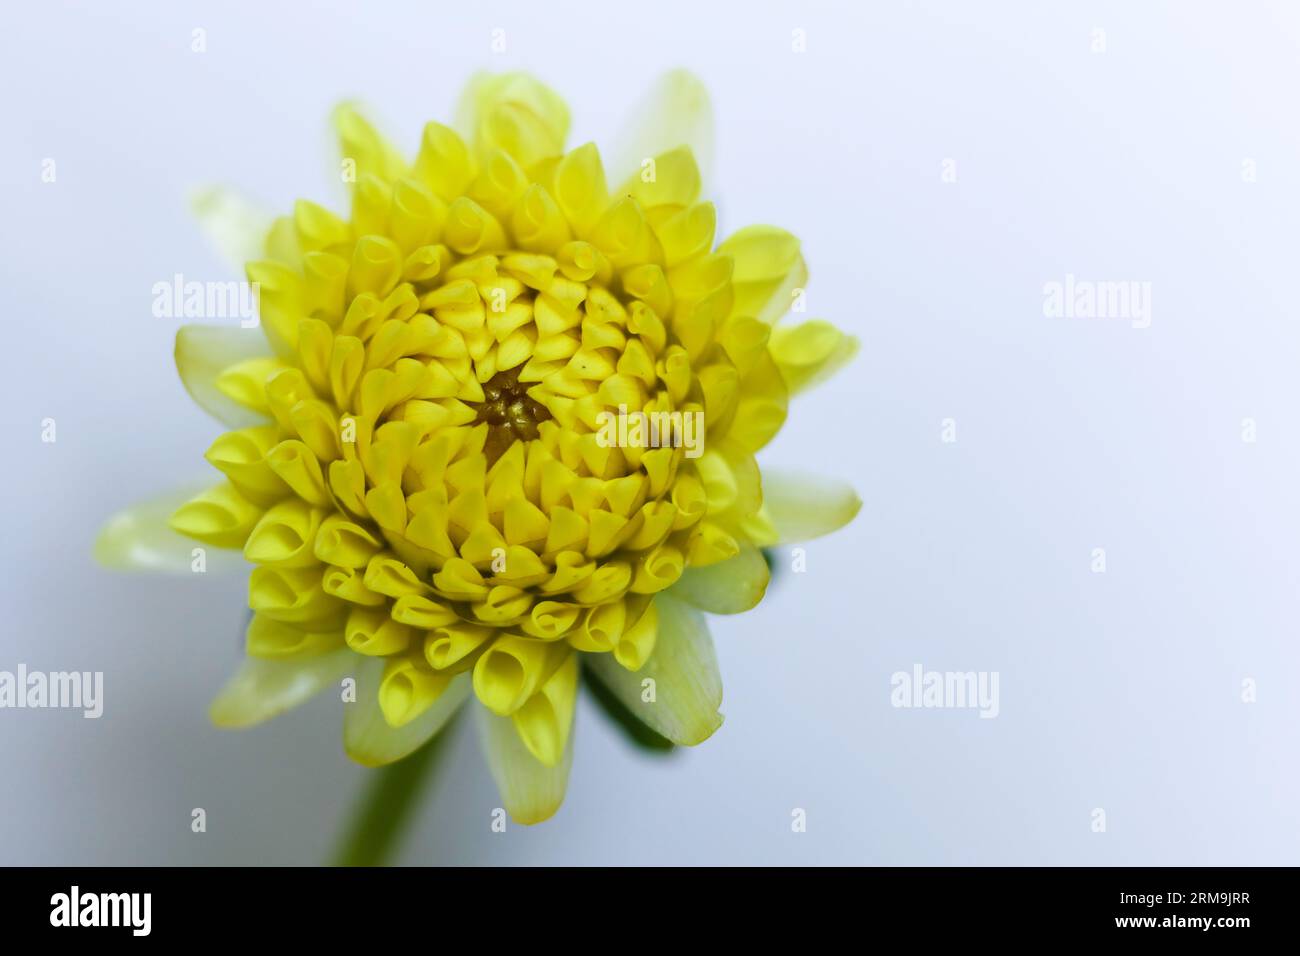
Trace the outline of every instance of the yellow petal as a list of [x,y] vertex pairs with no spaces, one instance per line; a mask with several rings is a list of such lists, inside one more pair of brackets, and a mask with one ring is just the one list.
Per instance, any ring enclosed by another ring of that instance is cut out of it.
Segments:
[[553,816],[563,802],[572,761],[573,747],[572,734],[561,758],[555,766],[548,767],[532,755],[520,737],[511,718],[497,716],[483,706],[475,707],[482,749],[507,811],[515,822],[527,825],[539,823]]
[[705,202],[679,211],[665,221],[656,225],[656,232],[664,252],[665,266],[671,268],[696,257],[707,253],[712,249],[716,226],[716,210],[712,203]]
[[424,639],[424,652],[426,660],[432,668],[456,673],[471,668],[497,635],[495,628],[472,625],[456,620],[429,630]]
[[300,272],[300,257],[296,255],[290,264],[267,259],[245,263],[244,273],[248,282],[255,284],[258,290],[258,320],[268,348],[286,360],[292,360],[295,354],[297,325],[303,314],[304,279]]
[[181,327],[177,332],[174,353],[176,367],[186,389],[197,404],[219,421],[231,428],[242,428],[266,423],[267,417],[236,401],[218,386],[218,378],[228,369],[248,360],[267,356],[269,351],[265,338],[257,328],[190,324]]
[[243,548],[249,534],[262,515],[262,508],[245,499],[228,480],[206,490],[180,506],[169,518],[168,524],[174,531],[219,548]]
[[679,212],[692,205],[699,197],[702,184],[700,171],[694,155],[688,147],[680,146],[651,157],[625,182],[619,191],[619,195],[632,195],[645,210],[652,210],[662,206],[673,207]]
[[753,546],[742,546],[740,552],[733,558],[704,567],[689,567],[669,592],[673,596],[709,613],[726,614],[740,613],[754,607],[763,599],[770,577],[769,568],[761,552]]
[[340,624],[347,605],[323,589],[322,570],[320,566],[298,569],[257,566],[249,576],[249,607],[278,621],[324,628]]
[[[268,466],[297,496],[314,505],[326,506],[330,504],[320,463],[313,452],[302,442],[295,439],[287,439],[274,446],[267,454]],[[331,467],[331,477],[335,471]]]
[[261,518],[250,533],[244,547],[245,558],[251,563],[288,567],[304,567],[319,563],[312,549],[323,514],[300,499],[291,498],[272,506]]
[[494,75],[481,73],[472,78],[462,97],[457,123],[468,133],[477,156],[484,157],[493,149],[500,149],[511,155],[521,166],[527,168],[542,160],[562,155],[570,120],[568,108],[561,97],[528,73],[515,72]]
[[345,243],[351,239],[351,230],[347,222],[329,210],[311,201],[299,199],[294,204],[293,223],[300,250],[306,252],[326,250]]
[[576,654],[570,652],[564,663],[546,683],[520,708],[512,716],[516,730],[531,754],[547,767],[555,767],[562,758],[567,746],[575,709],[578,683],[578,659]]
[[800,249],[799,240],[787,231],[773,226],[757,225],[743,228],[723,242],[717,250],[718,254],[730,256],[734,260],[733,285],[735,298],[732,315],[755,318],[770,324],[791,310],[795,290],[807,287],[808,273]]
[[330,567],[325,569],[322,579],[322,588],[324,592],[347,602],[373,607],[383,606],[388,603],[384,596],[372,591],[364,585],[362,570],[353,568]]
[[379,703],[379,692],[385,669],[385,660],[378,658],[361,658],[353,654],[356,700],[345,703],[343,736],[345,749],[350,759],[367,766],[379,766],[399,760],[413,752],[442,729],[470,693],[470,681],[463,675],[453,680],[430,707],[413,720],[397,728],[390,726]]
[[633,714],[661,735],[680,745],[695,745],[706,739],[721,725],[723,718],[718,711],[722,698],[722,687],[713,646],[703,614],[663,593],[654,599],[658,614],[658,633],[654,652],[638,672],[627,671],[611,654],[586,654],[583,662]]
[[688,564],[693,567],[704,567],[730,559],[739,552],[739,545],[734,537],[718,524],[709,520],[704,520],[694,528],[688,541],[687,556]]
[[641,594],[652,594],[673,586],[682,576],[685,563],[685,556],[679,548],[668,544],[663,544],[645,552],[638,560],[635,576],[631,588],[633,592]]
[[570,152],[561,160],[556,169],[553,188],[556,201],[576,234],[584,238],[588,235],[607,207],[609,199],[607,184],[601,159],[596,146],[590,142]]
[[342,680],[356,658],[349,650],[342,650],[309,657],[274,660],[247,658],[214,699],[210,709],[210,718],[217,726],[234,728],[251,726],[276,716],[300,704],[329,685]]
[[435,704],[452,680],[452,676],[433,671],[423,660],[422,651],[418,649],[414,654],[399,655],[387,658],[378,695],[380,707],[389,726],[399,728],[414,720]]
[[381,543],[364,527],[350,521],[338,514],[332,514],[321,523],[314,542],[314,554],[320,561],[340,567],[353,568],[365,568],[373,556],[381,550]]
[[809,388],[828,378],[853,358],[858,348],[858,339],[844,333],[831,324],[822,320],[811,320],[794,326],[778,326],[772,330],[770,341],[771,353],[787,384],[791,396]]
[[387,608],[353,607],[349,613],[345,630],[347,645],[360,654],[381,657],[405,651],[413,640],[413,629],[392,619]]
[[388,554],[379,554],[371,558],[367,567],[365,577],[366,586],[377,592],[396,599],[409,595],[421,595],[431,590],[420,578],[410,566]]
[[225,432],[214,441],[204,456],[207,461],[223,473],[247,499],[261,505],[268,505],[288,495],[290,490],[271,468],[266,458],[277,439],[278,431],[274,425]]
[[619,600],[613,602],[595,606],[587,611],[583,621],[567,638],[568,643],[576,649],[584,651],[601,652],[612,651],[626,626],[627,609],[625,601]]
[[251,657],[267,659],[280,659],[312,656],[330,651],[345,649],[344,636],[341,628],[322,630],[276,621],[263,614],[253,614],[246,629],[246,653]]
[[465,144],[453,130],[436,122],[430,122],[425,127],[418,156],[415,165],[415,173],[437,196],[448,202],[464,194],[474,177],[475,171],[473,161]]
[[343,103],[334,109],[332,121],[340,143],[341,156],[344,163],[351,161],[348,167],[341,168],[343,181],[349,183],[358,182],[362,176],[372,175],[389,182],[407,176],[407,166],[399,150],[383,137],[363,114],[359,106],[353,103]]
[[756,452],[765,446],[777,433],[785,422],[788,408],[788,396],[785,381],[769,352],[765,350],[758,356],[752,369],[741,378],[739,395],[730,425],[726,432],[727,438],[751,452]]
[[569,654],[568,648],[561,642],[549,642],[507,634],[496,639],[475,665],[473,676],[474,689],[480,701],[493,712],[504,717],[513,714],[549,680]]
[[[629,671],[639,671],[652,654],[656,645],[658,633],[658,608],[654,602],[647,602],[634,622],[622,632],[613,651],[613,655],[620,665]],[[628,618],[632,618],[634,605],[629,601]]]

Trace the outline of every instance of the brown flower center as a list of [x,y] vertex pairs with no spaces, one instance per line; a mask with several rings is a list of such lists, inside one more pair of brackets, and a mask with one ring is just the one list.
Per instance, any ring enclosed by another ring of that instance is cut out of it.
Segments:
[[489,429],[484,450],[490,468],[515,440],[529,441],[539,438],[538,424],[552,417],[547,408],[526,394],[527,386],[518,381],[520,368],[510,370],[499,372],[483,385],[484,401],[477,404],[476,423],[488,423]]

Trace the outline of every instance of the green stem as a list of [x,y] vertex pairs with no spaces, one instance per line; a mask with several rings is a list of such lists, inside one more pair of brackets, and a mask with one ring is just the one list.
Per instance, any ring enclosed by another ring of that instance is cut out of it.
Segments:
[[383,866],[397,846],[402,832],[409,822],[418,798],[425,789],[447,748],[446,742],[453,728],[450,723],[419,749],[400,761],[371,771],[364,791],[356,806],[334,861],[337,866]]

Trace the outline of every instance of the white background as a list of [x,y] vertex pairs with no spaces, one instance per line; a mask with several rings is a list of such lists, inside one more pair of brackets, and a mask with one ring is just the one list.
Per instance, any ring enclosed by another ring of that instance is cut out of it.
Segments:
[[[207,701],[239,658],[244,581],[214,577],[138,579],[99,570],[89,556],[96,528],[117,507],[208,473],[200,456],[218,430],[185,396],[170,361],[176,322],[151,316],[151,286],[172,276],[228,278],[188,217],[188,190],[221,180],[283,210],[298,196],[335,201],[325,117],[339,98],[362,97],[411,150],[426,118],[449,118],[463,80],[476,69],[532,68],[571,102],[574,142],[610,142],[624,111],[666,67],[689,66],[709,84],[718,118],[714,188],[727,229],[767,220],[800,234],[811,269],[810,310],[856,333],[864,347],[852,368],[799,403],[766,462],[814,467],[856,483],[866,504],[852,528],[809,547],[807,574],[782,574],[761,609],[714,626],[726,690],[724,727],[704,746],[663,760],[635,754],[584,701],[568,802],[549,824],[490,832],[497,796],[466,726],[402,860],[456,863],[1296,863],[1300,797],[1297,626],[1300,454],[1296,272],[1300,185],[1295,96],[1300,87],[1300,13],[1286,3],[886,3],[866,4],[538,3],[21,4],[8,9],[0,43],[0,198],[2,510],[0,668],[104,670],[105,716],[0,709],[0,863],[310,863],[325,859],[365,773],[341,753],[339,702],[327,697],[258,730],[232,734],[206,724]],[[891,708],[889,675],[913,667],[1000,672],[1001,716]],[[1065,277],[1152,282],[1152,326],[1044,317],[1042,285]],[[189,832],[193,807],[206,808],[208,833]],[[958,442],[939,442],[942,419],[957,420]],[[44,417],[57,419],[57,443],[39,441]],[[1108,572],[1090,572],[1094,547],[1106,548]],[[807,810],[807,833],[791,833],[792,809]],[[507,53],[490,52],[495,27],[506,29]],[[1091,832],[1093,808],[1106,810],[1107,833]],[[807,31],[807,53],[791,52],[793,29]],[[191,52],[193,29],[206,29],[207,52]],[[1257,421],[1258,441],[1242,442],[1242,419]],[[40,182],[45,158],[57,161],[57,182]],[[943,160],[956,160],[957,183],[941,182]],[[1240,700],[1246,678],[1258,682],[1258,702]]]

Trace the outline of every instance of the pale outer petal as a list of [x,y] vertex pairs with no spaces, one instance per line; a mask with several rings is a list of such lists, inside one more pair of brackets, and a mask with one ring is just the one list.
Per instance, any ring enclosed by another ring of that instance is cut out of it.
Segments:
[[249,566],[239,551],[208,546],[180,534],[168,526],[168,519],[179,507],[210,486],[210,482],[179,489],[138,503],[115,513],[104,524],[95,543],[94,554],[99,564],[111,569],[177,574],[246,572]]
[[511,717],[499,717],[476,703],[475,709],[482,749],[507,811],[516,822],[524,824],[540,823],[554,815],[563,802],[573,758],[574,735],[571,731],[563,756],[555,767],[548,768],[532,755],[518,735]]
[[235,728],[253,726],[294,708],[327,687],[340,681],[348,672],[356,655],[347,648],[312,657],[275,660],[246,658],[214,699],[210,708],[211,719],[219,726]]
[[186,389],[197,404],[227,427],[235,429],[265,424],[267,420],[264,416],[234,401],[217,388],[216,381],[225,370],[242,361],[268,355],[270,348],[260,328],[189,324],[178,329],[175,347],[175,361],[178,372]]
[[379,766],[399,760],[413,752],[442,729],[470,694],[469,674],[458,675],[424,714],[399,728],[392,728],[385,719],[378,701],[378,691],[384,668],[384,659],[359,655],[349,651],[353,655],[356,681],[356,700],[345,704],[344,727],[344,748],[352,759],[367,766]]
[[690,746],[703,742],[723,723],[723,716],[718,712],[722,699],[722,685],[713,645],[704,616],[697,610],[662,593],[655,600],[659,612],[658,631],[654,652],[638,672],[628,672],[609,654],[586,654],[583,662],[633,714],[658,733],[675,743]]
[[676,70],[666,74],[631,110],[621,131],[614,139],[607,170],[610,184],[620,184],[640,170],[643,161],[682,145],[690,147],[699,168],[705,195],[713,156],[714,126],[712,106],[706,89],[700,79],[685,70]]

